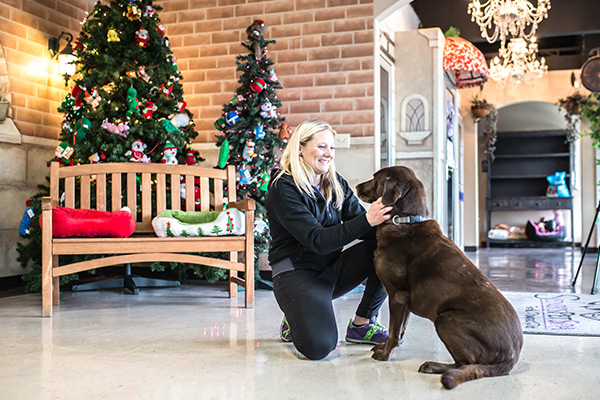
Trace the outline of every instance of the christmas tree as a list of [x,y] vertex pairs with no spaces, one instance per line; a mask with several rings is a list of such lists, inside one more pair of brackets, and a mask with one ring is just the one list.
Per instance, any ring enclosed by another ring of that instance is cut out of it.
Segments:
[[[77,73],[71,78],[72,89],[58,109],[64,116],[60,138],[62,140],[50,162],[57,161],[63,164],[81,164],[101,162],[160,162],[177,165],[178,158],[190,165],[202,159],[190,148],[191,140],[197,136],[191,114],[186,108],[181,81],[181,76],[157,12],[161,7],[153,6],[151,0],[116,0],[106,4],[98,3],[82,24],[81,32],[75,44]],[[30,266],[32,271],[24,276],[27,291],[39,291],[41,279],[41,230],[36,216],[32,221],[26,244],[18,243],[19,261],[24,268]],[[48,185],[39,185],[39,192],[30,199],[35,215],[41,214],[41,197],[49,195]],[[195,273],[201,278],[209,267],[193,266]],[[79,277],[75,274],[61,277],[61,285]],[[164,266],[155,263],[152,270],[163,270]],[[169,263],[171,268],[187,269],[183,266]],[[76,255],[73,259],[86,259]]]
[[265,39],[266,24],[260,20],[255,20],[246,30],[248,40],[241,43],[249,50],[248,54],[237,56],[237,70],[242,73],[238,80],[240,84],[228,105],[224,103],[222,116],[215,122],[215,128],[219,130],[217,145],[220,146],[219,167],[224,169],[227,164],[235,165],[238,173],[238,184],[237,193],[240,198],[252,198],[256,201],[255,240],[255,256],[268,251],[270,239],[266,217],[265,203],[270,174],[278,166],[281,153],[290,133],[289,128],[277,111],[282,102],[276,97],[276,90],[282,88],[277,78],[272,61],[268,56],[267,46],[277,42]]
[[[75,46],[77,72],[73,79],[73,88],[58,109],[66,115],[62,125],[61,137],[63,149],[58,151],[54,160],[64,163],[117,162],[161,162],[171,164],[178,164],[177,154],[183,161],[193,138],[197,136],[191,116],[183,99],[182,78],[171,50],[168,38],[158,16],[161,7],[152,5],[151,0],[118,0],[105,5],[98,2],[91,13],[83,22],[81,32]],[[64,150],[65,145],[71,146],[72,150]],[[58,153],[72,154],[69,158]]]

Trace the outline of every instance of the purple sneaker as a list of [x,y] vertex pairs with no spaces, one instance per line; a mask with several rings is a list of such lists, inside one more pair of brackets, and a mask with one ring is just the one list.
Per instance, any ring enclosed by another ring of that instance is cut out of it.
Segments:
[[280,329],[280,337],[282,341],[286,342],[290,342],[292,341],[291,337],[291,333],[288,322],[284,315],[284,318],[281,324]]
[[354,343],[371,344],[376,344],[385,342],[388,338],[388,331],[384,326],[377,322],[375,317],[371,318],[369,323],[358,327],[353,325],[352,320],[350,320],[347,330],[346,341]]

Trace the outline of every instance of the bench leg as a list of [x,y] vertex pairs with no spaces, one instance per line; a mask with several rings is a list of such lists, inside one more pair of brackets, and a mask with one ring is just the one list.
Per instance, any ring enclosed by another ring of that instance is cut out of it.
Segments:
[[52,275],[52,262],[53,258],[50,253],[51,253],[51,248],[48,246],[43,246],[42,253],[42,317],[52,317],[53,295],[53,290],[52,286],[53,282]]
[[248,266],[248,260],[246,264],[245,284],[245,308],[253,308],[254,304],[254,290],[255,282],[253,270],[254,270],[254,263],[250,261],[250,266]]
[[[231,279],[238,277],[238,272],[234,270],[230,270],[229,273],[230,278],[229,281],[229,297],[232,298],[237,298],[237,291],[238,293],[237,287],[237,283],[235,283],[235,279]],[[230,258],[229,256],[230,261],[235,262],[239,261],[238,260],[238,253],[236,252],[230,252]]]

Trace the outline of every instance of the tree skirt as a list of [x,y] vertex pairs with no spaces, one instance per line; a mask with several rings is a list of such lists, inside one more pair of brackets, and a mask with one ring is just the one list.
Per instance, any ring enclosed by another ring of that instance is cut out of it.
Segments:
[[524,333],[529,334],[563,335],[586,336],[600,336],[600,296],[583,294],[551,293],[517,292],[503,292],[504,295],[514,307],[519,315]]
[[230,209],[222,211],[206,211],[204,212],[169,210],[164,211],[152,220],[152,225],[155,232],[159,237],[190,237],[209,236],[242,235],[245,233],[245,217],[243,212],[236,209]]

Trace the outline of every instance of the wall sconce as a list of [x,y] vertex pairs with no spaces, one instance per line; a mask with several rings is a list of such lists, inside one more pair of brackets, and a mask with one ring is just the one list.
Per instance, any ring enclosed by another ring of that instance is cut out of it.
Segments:
[[[72,34],[62,31],[58,37],[51,37],[48,41],[48,49],[51,57],[57,59],[59,64],[59,73],[65,78],[65,86],[67,86],[69,78],[76,73],[76,66],[75,64],[76,58],[73,53],[73,49],[71,45],[73,38]],[[59,51],[60,41],[61,37],[67,42],[63,49]]]

